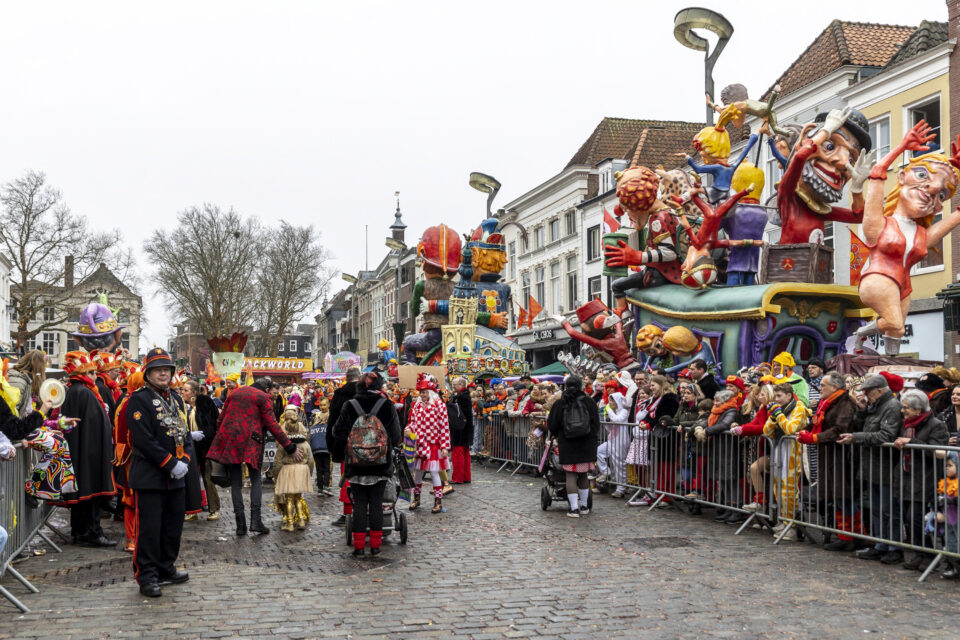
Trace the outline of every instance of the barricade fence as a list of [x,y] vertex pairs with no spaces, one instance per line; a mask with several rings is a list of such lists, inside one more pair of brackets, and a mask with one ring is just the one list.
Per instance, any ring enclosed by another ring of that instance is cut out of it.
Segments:
[[[836,540],[884,545],[890,548],[931,555],[933,560],[919,578],[921,582],[946,558],[960,564],[960,526],[956,493],[946,481],[946,455],[960,452],[960,447],[908,444],[899,448],[890,442],[881,446],[828,444],[803,445],[793,436],[736,436],[724,432],[698,438],[695,428],[675,425],[644,428],[628,423],[602,422],[597,457],[597,479],[624,495],[631,491],[630,504],[654,508],[674,503],[696,513],[706,506],[724,513],[726,522],[738,525],[735,536],[751,525],[771,527],[780,522],[774,541],[776,545],[792,530],[800,529],[815,541],[822,542],[826,533]],[[474,455],[514,474],[524,467],[545,470],[552,463],[545,453],[550,442],[545,416],[511,416],[497,413],[474,417]]]
[[[39,535],[56,552],[62,551],[42,530],[55,509],[44,501],[35,507],[27,505],[24,484],[40,455],[35,450],[23,447],[22,442],[15,443],[16,455],[13,460],[0,462],[0,525],[6,530],[8,537],[4,546],[0,553],[0,579],[8,572],[33,594],[40,591],[15,569],[11,566],[11,562]],[[0,585],[0,594],[23,612],[30,611],[20,600],[4,587]]]

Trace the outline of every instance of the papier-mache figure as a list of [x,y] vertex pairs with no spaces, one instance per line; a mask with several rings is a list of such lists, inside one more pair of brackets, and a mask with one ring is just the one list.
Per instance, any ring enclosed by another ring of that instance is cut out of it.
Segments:
[[609,309],[600,300],[596,298],[577,308],[576,312],[580,330],[576,329],[566,318],[558,317],[556,319],[571,337],[587,345],[604,354],[619,369],[632,368],[637,364],[624,338],[622,322],[619,317],[611,313]]
[[755,284],[764,229],[768,221],[766,210],[759,204],[765,180],[763,171],[750,162],[745,160],[738,168],[732,180],[732,187],[736,192],[752,187],[748,194],[741,198],[734,209],[732,215],[723,217],[722,228],[731,240],[744,242],[743,244],[730,246],[726,270],[727,276],[726,284],[730,286]]
[[107,306],[106,294],[100,294],[99,301],[89,304],[81,310],[77,331],[70,335],[83,347],[89,351],[97,350],[111,352],[115,350],[120,346],[123,330],[126,326],[119,325],[112,310]]
[[[777,190],[777,204],[781,221],[780,244],[819,243],[823,241],[825,220],[859,224],[862,220],[864,204],[862,192],[871,167],[869,125],[864,115],[855,109],[847,108],[818,114],[814,123],[807,124],[801,133],[800,141],[788,161]],[[848,209],[834,206],[842,197],[843,189],[849,181],[852,207]],[[807,134],[818,127],[812,138]]]
[[616,174],[617,182],[618,210],[627,213],[634,228],[641,230],[647,227],[646,250],[635,250],[622,240],[615,246],[606,246],[604,250],[605,259],[607,267],[633,267],[644,266],[642,270],[614,281],[612,287],[616,303],[614,313],[621,317],[627,311],[626,294],[628,289],[660,286],[669,282],[680,285],[681,271],[675,239],[677,224],[671,208],[658,197],[660,179],[658,175],[646,167],[636,166]]
[[711,204],[717,204],[726,198],[731,187],[731,181],[738,166],[743,162],[758,139],[757,134],[752,134],[739,157],[731,163],[730,158],[731,141],[725,126],[738,117],[742,119],[742,113],[734,104],[726,106],[721,113],[716,124],[702,129],[694,138],[694,146],[700,154],[702,165],[695,162],[691,156],[685,154],[686,162],[696,173],[712,175],[712,184],[705,189],[706,195]]
[[395,351],[391,349],[391,343],[385,339],[381,339],[377,345],[379,351],[378,358],[378,362],[382,369],[386,369],[389,365],[391,361],[395,361],[397,356]]
[[[421,332],[407,336],[403,344],[403,360],[409,363],[417,364],[442,341],[441,326],[448,323],[446,312],[430,307],[430,303],[448,300],[455,285],[452,279],[459,269],[461,257],[461,241],[459,235],[451,228],[441,223],[425,230],[417,247],[417,254],[422,263],[423,277],[415,283],[411,299],[411,314],[415,317],[422,313],[423,321]],[[428,305],[423,305],[423,300],[427,301]]]
[[935,138],[929,125],[920,120],[904,137],[870,172],[862,229],[864,242],[870,249],[869,257],[861,273],[858,292],[862,301],[878,314],[876,319],[856,331],[855,351],[860,351],[866,336],[879,334],[883,335],[886,355],[897,355],[905,328],[904,322],[910,307],[911,288],[910,270],[960,222],[960,212],[956,211],[936,224],[932,221],[952,197],[960,180],[960,137],[953,143],[950,157],[940,153],[928,153],[913,157],[897,176],[897,185],[885,198],[883,191],[888,169],[905,151],[920,152],[929,150],[928,143]]
[[779,126],[774,104],[781,90],[780,85],[776,85],[770,93],[767,102],[749,99],[746,87],[738,82],[722,88],[720,96],[723,107],[717,105],[712,102],[709,94],[706,94],[707,103],[717,114],[722,114],[725,108],[733,105],[739,111],[730,122],[738,127],[743,126],[746,115],[751,115],[763,121],[774,134],[785,137],[789,135],[788,129]]
[[708,341],[701,340],[689,329],[681,325],[672,326],[665,331],[658,326],[650,324],[642,327],[638,330],[636,340],[638,349],[647,357],[645,364],[650,369],[662,368],[668,373],[673,374],[689,367],[690,363],[698,359],[704,360],[710,371],[717,363],[714,352]]

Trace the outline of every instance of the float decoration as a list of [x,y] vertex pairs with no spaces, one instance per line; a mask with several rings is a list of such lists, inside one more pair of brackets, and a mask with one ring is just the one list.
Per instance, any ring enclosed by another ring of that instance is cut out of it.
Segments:
[[451,277],[457,273],[461,259],[461,241],[459,235],[451,228],[442,223],[426,229],[417,246],[417,254],[422,266],[423,277],[415,283],[411,299],[411,314],[415,317],[422,315],[423,320],[421,332],[405,337],[402,350],[404,362],[412,364],[426,364],[432,360],[438,360],[435,354],[442,340],[441,327],[449,321],[446,312],[438,309],[437,302],[448,300],[453,291],[454,283]]
[[243,371],[245,357],[243,351],[246,345],[248,338],[247,334],[242,332],[236,332],[230,336],[220,336],[207,339],[207,343],[211,349],[212,364],[219,375],[224,378],[233,374],[240,375]]

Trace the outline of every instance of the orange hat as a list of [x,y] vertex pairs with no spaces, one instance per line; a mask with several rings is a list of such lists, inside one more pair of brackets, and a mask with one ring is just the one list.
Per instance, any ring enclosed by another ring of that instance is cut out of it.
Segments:
[[728,375],[726,378],[726,384],[730,384],[736,386],[742,393],[745,389],[745,385],[744,381],[740,378],[734,375]]
[[123,364],[122,357],[117,357],[116,355],[105,352],[94,352],[90,354],[99,372],[105,372],[110,370],[122,368]]
[[131,394],[144,386],[143,372],[138,368],[136,370],[129,374],[126,385],[127,393]]
[[95,357],[96,351],[93,354],[81,351],[72,351],[65,354],[63,368],[67,375],[70,376],[91,373],[97,370],[97,366],[91,356]]

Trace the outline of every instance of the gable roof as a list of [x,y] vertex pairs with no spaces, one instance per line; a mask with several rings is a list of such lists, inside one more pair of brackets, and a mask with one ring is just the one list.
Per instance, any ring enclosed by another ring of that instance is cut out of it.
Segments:
[[884,68],[888,68],[926,52],[949,40],[948,23],[924,20],[899,48],[886,64]]
[[[850,65],[873,67],[884,67],[898,51],[898,46],[905,43],[916,28],[909,26],[840,21],[835,19],[830,23],[777,80],[773,85],[780,84],[782,97],[792,93],[842,67]],[[772,85],[764,95],[764,99],[769,95]]]
[[[691,150],[693,137],[705,124],[692,122],[604,117],[566,166],[581,165],[594,166],[609,158],[624,159],[634,165],[633,159],[637,157],[637,164],[654,167],[664,165],[676,159],[671,154]],[[675,161],[674,166],[681,163]]]
[[86,285],[96,283],[105,283],[118,292],[140,299],[140,296],[135,293],[126,285],[107,267],[105,263],[100,263],[98,269],[76,284],[76,290]]

